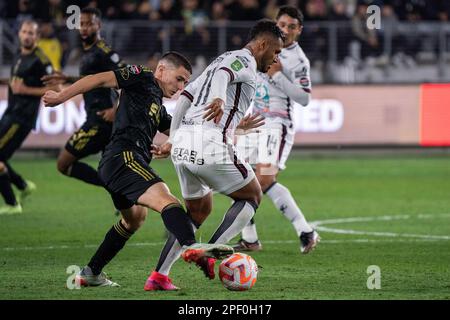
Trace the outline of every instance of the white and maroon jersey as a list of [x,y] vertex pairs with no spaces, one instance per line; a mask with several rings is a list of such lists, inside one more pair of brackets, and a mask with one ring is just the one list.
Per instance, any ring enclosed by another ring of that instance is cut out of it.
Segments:
[[296,102],[304,106],[308,104],[311,91],[310,70],[310,62],[297,42],[295,42],[288,47],[283,48],[279,56],[283,71],[275,73],[271,79],[266,73],[257,72],[257,86],[256,95],[254,103],[253,112],[261,114],[266,118],[266,123],[271,122],[278,122],[292,128],[293,110],[293,104]]
[[[246,112],[254,98],[256,87],[256,60],[248,49],[244,49],[226,52],[214,60],[203,72],[197,79],[188,85],[182,94],[191,100],[191,106],[187,111],[182,121],[183,125],[202,125],[206,128],[214,128],[226,133],[231,129],[235,128]],[[205,108],[216,98],[220,98],[225,101],[224,112],[220,122],[216,124],[212,121],[205,121],[203,117],[205,113]]]

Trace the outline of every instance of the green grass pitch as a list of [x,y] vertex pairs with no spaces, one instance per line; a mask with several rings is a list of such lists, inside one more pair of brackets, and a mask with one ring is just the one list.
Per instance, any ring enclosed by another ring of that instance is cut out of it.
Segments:
[[[106,191],[60,175],[56,171],[55,159],[13,160],[12,165],[27,178],[35,182],[39,189],[24,204],[24,214],[14,216],[0,216],[0,299],[450,299],[450,159],[441,156],[340,158],[334,157],[305,158],[294,156],[289,160],[287,169],[278,179],[289,188],[309,221],[321,221],[319,227],[330,228],[320,232],[323,241],[312,254],[300,255],[298,240],[291,225],[274,207],[268,198],[264,199],[255,217],[264,250],[251,254],[261,268],[255,288],[246,292],[230,292],[223,287],[218,279],[208,281],[197,268],[180,261],[175,264],[171,277],[182,290],[175,292],[145,292],[142,287],[149,273],[155,265],[164,241],[163,223],[157,213],[150,212],[144,227],[135,234],[124,249],[104,270],[120,284],[121,288],[84,288],[80,290],[69,290],[66,286],[68,265],[85,265],[108,229],[117,221],[112,203]],[[213,212],[196,237],[205,243],[220,222],[230,200],[219,195],[214,198]],[[169,161],[153,161],[154,168],[166,181],[175,195],[180,196],[176,174]],[[367,267],[377,265],[381,272],[381,290],[367,289]],[[324,220],[358,218],[353,220]]]

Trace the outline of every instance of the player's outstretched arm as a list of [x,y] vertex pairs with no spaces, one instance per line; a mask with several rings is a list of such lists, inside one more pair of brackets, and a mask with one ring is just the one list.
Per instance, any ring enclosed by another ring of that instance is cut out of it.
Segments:
[[[302,78],[297,80],[297,78],[295,82],[290,81],[282,72],[282,65],[278,60],[277,63],[272,64],[270,68],[267,73],[272,79],[275,83],[275,85],[279,88],[291,99],[303,106],[307,106],[309,104],[311,95],[309,85],[309,76],[302,76]],[[305,82],[305,85],[302,84],[303,78]],[[302,72],[301,70],[298,72]]]
[[51,91],[46,92],[43,98],[44,105],[47,107],[53,107],[58,105],[79,94],[87,92],[93,89],[101,87],[110,88],[117,88],[117,80],[115,76],[113,71],[109,71],[84,77],[68,87],[59,92]]

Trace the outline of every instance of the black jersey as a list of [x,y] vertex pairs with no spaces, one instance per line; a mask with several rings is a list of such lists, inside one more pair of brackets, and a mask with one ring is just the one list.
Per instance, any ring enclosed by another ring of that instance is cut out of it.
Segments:
[[114,71],[121,93],[118,108],[113,126],[113,131],[111,140],[105,150],[105,154],[113,155],[121,152],[125,150],[130,150],[138,152],[149,163],[151,159],[150,149],[154,137],[158,131],[162,132],[170,128],[171,121],[172,117],[168,114],[162,103],[163,92],[156,81],[151,70],[142,66],[131,65]]
[[[85,50],[80,63],[80,76],[84,76],[114,70],[123,67],[124,65],[118,54],[111,49],[102,39],[93,44],[89,49]],[[83,94],[88,122],[105,122],[102,118],[96,114],[99,111],[113,107],[117,94],[114,89],[102,88],[98,88]]]
[[[29,54],[23,55],[22,53],[15,58],[11,71],[11,80],[16,79],[23,80],[24,84],[31,87],[43,87],[44,85],[41,79],[42,76],[50,74],[54,71],[49,60],[40,48],[36,48]],[[13,118],[18,122],[27,127],[34,127],[37,119],[41,97],[29,95],[14,94],[9,86],[8,89],[8,105],[4,115],[7,115]]]

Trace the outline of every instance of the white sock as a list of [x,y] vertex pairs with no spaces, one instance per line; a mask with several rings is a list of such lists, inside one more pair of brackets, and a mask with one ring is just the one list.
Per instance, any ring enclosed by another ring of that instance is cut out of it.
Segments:
[[274,204],[284,215],[293,225],[299,237],[302,232],[310,232],[314,230],[309,225],[306,220],[300,209],[297,205],[290,192],[286,187],[277,182],[273,185],[272,185],[266,193],[266,195],[270,197]]
[[252,219],[243,229],[242,232],[242,239],[248,242],[253,243],[257,241],[258,240],[258,236],[256,228],[256,224],[255,224]]
[[[169,237],[165,245],[162,250],[160,257],[160,260],[156,269],[158,273],[168,276],[173,265],[179,258],[183,250],[182,246],[180,244],[172,234],[169,234]],[[193,225],[194,234],[198,229]]]
[[249,223],[253,216],[255,212],[255,208],[247,201],[239,200],[241,201],[235,201],[228,211],[227,211],[221,224],[215,232],[212,237],[209,243],[213,243],[226,244],[233,238],[241,232],[245,226]]

